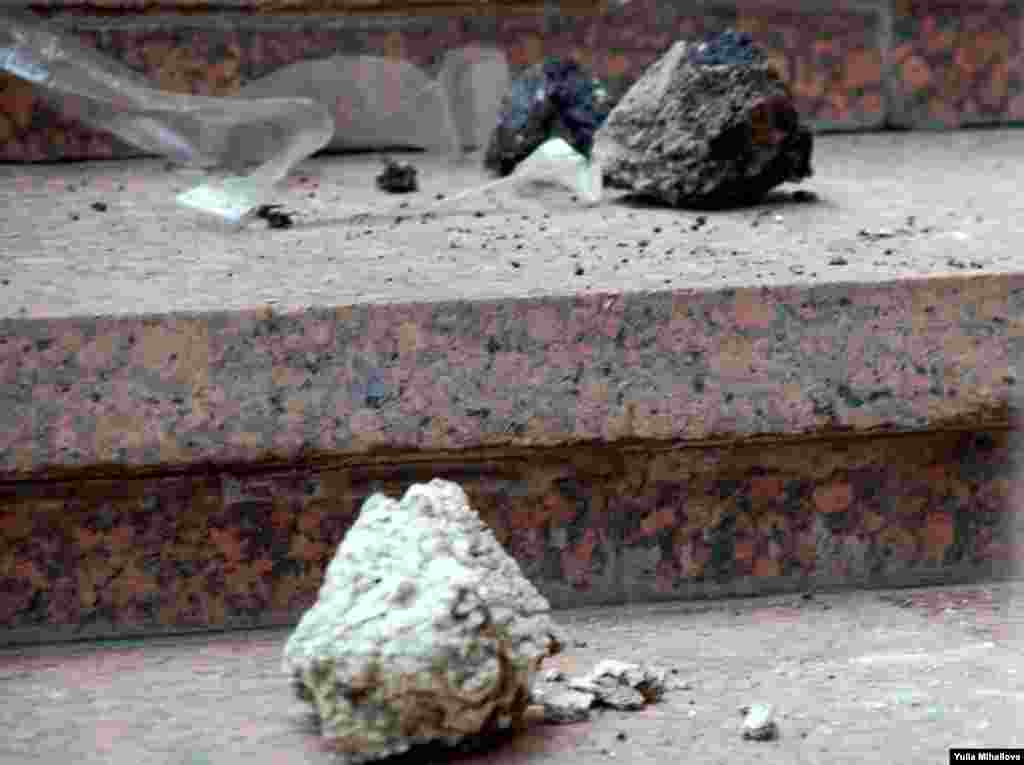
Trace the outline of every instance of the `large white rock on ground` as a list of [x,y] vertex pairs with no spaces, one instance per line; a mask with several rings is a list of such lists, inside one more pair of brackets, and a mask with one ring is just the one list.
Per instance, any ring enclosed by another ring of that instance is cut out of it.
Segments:
[[559,652],[564,640],[550,616],[550,604],[527,579],[472,508],[459,485],[441,480],[412,486],[399,502],[378,493],[368,499],[328,567],[317,603],[304,616],[285,646],[283,668],[292,677],[298,697],[314,705],[324,737],[353,763],[402,753],[412,746],[433,741],[450,744],[522,723],[534,678],[544,658]]

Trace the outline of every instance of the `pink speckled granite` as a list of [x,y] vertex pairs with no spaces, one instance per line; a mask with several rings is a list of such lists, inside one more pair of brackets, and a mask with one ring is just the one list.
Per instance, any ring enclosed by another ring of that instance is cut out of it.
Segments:
[[459,482],[499,540],[556,606],[777,591],[821,586],[949,581],[1010,572],[1015,550],[1009,524],[1021,522],[1006,505],[1017,480],[1007,432],[955,433],[668,451],[624,450],[618,448],[543,450],[508,455],[348,468],[304,463],[293,468],[244,473],[229,470],[173,476],[0,485],[0,643],[292,623],[314,601],[326,566],[366,496],[377,490],[398,497],[412,482],[441,477]]
[[0,320],[0,379],[5,399],[0,411],[0,474],[9,479],[51,475],[87,466],[119,469],[297,460],[305,457],[642,440],[697,441],[849,431],[908,430],[1004,422],[1024,335],[1024,275],[985,276],[881,284],[567,296],[563,298],[357,306],[279,314],[268,309],[186,316]]
[[892,74],[890,81],[892,123],[903,127],[928,128],[953,128],[962,126],[1019,122],[1024,118],[1024,46],[1021,31],[1024,18],[1020,1],[976,0],[967,3],[942,0],[915,0],[906,4],[894,20],[894,38],[891,52]]
[[[785,589],[821,584],[888,584],[995,573],[1024,558],[1009,423],[1024,342],[1021,204],[1009,181],[989,171],[1019,154],[1020,133],[825,138],[816,205],[779,195],[762,208],[709,214],[703,224],[686,211],[643,208],[617,199],[598,209],[530,209],[531,200],[502,196],[431,218],[338,220],[342,210],[384,209],[371,184],[377,158],[315,160],[288,192],[301,221],[286,231],[254,226],[231,235],[204,230],[172,206],[175,177],[155,163],[118,163],[107,169],[20,166],[0,188],[9,254],[0,265],[0,629],[6,640],[286,623],[312,601],[326,563],[365,496],[378,489],[400,496],[411,482],[439,476],[458,481],[530,577],[560,605]],[[425,195],[465,187],[424,162]],[[977,166],[960,168],[963,151],[980,155]],[[957,187],[934,184],[955,171]]]

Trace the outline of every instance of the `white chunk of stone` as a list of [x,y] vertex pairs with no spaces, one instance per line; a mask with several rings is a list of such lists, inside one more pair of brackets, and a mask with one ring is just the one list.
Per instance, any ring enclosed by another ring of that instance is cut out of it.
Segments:
[[772,740],[778,737],[778,729],[773,717],[774,712],[772,704],[755,704],[750,706],[745,715],[742,725],[742,735],[743,739],[760,740]]
[[603,660],[586,676],[571,679],[568,684],[571,689],[595,695],[599,704],[620,709],[635,710],[660,699],[665,692],[666,682],[666,674],[663,670],[615,660]]
[[532,684],[544,658],[558,653],[564,640],[550,616],[550,607],[471,507],[463,490],[454,483],[436,480],[412,486],[399,502],[379,494],[369,497],[328,567],[316,604],[305,614],[285,646],[283,668],[291,676],[298,696],[315,706],[323,736],[352,763],[395,755],[419,744],[438,740],[450,744],[522,723]]

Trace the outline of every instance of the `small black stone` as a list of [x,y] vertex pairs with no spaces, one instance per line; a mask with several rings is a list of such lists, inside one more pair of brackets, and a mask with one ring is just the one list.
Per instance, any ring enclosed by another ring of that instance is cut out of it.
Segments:
[[410,193],[418,190],[417,169],[410,163],[399,163],[388,158],[384,170],[375,178],[377,187],[381,190],[390,193]]
[[293,219],[294,213],[280,209],[283,205],[262,205],[257,209],[256,216],[267,221],[268,228],[275,229],[281,229],[291,227],[294,223]]
[[108,209],[108,205],[103,202],[95,202],[90,205],[93,210],[99,212],[106,212]]

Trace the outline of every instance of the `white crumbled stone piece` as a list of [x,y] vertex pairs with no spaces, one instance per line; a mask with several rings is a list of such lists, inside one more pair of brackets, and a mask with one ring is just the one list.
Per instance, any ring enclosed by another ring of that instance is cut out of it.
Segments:
[[778,737],[778,729],[773,717],[774,712],[772,704],[753,704],[747,710],[742,725],[742,735],[743,739],[760,740],[772,740]]
[[594,695],[599,705],[625,710],[635,710],[643,708],[646,704],[655,702],[663,696],[666,688],[666,674],[663,670],[615,660],[605,660],[598,663],[589,675],[571,679],[568,684],[570,689]]
[[352,763],[387,757],[434,740],[453,745],[480,734],[522,724],[532,684],[544,658],[559,652],[565,640],[550,616],[550,605],[522,573],[469,504],[459,485],[435,479],[428,484],[414,484],[399,502],[380,494],[368,498],[329,566],[317,602],[305,614],[286,644],[282,668],[292,677],[299,698],[311,703],[319,717],[323,736]]
[[553,684],[547,683],[541,686],[534,688],[531,699],[532,703],[540,705],[543,710],[543,722],[550,724],[566,724],[587,721],[590,717],[590,710],[594,703],[596,698],[594,694],[569,689]]

